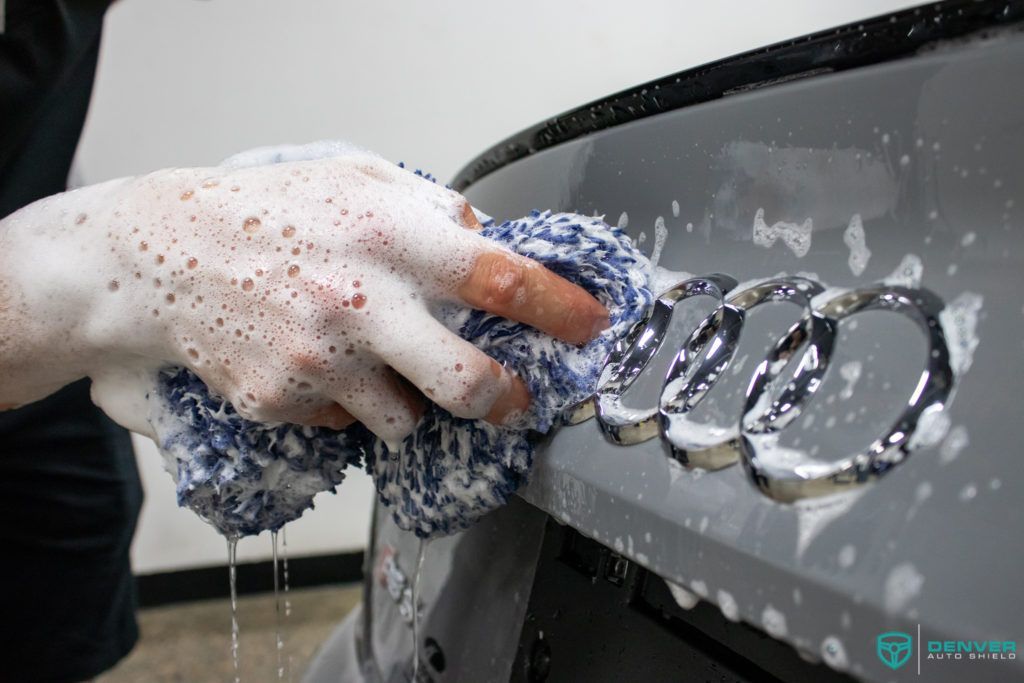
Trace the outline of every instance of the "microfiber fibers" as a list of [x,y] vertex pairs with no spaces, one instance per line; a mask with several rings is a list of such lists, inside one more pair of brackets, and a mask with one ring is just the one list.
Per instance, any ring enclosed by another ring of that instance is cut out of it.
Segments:
[[482,234],[536,261],[587,290],[609,309],[612,326],[591,343],[578,347],[554,339],[530,327],[480,311],[447,305],[436,311],[437,317],[448,327],[521,376],[533,396],[529,411],[513,426],[496,426],[483,421],[459,419],[432,404],[413,433],[394,451],[359,425],[340,431],[278,423],[270,424],[247,421],[185,368],[168,368],[160,372],[156,388],[150,395],[150,416],[165,463],[176,482],[178,503],[193,510],[227,537],[239,537],[279,528],[308,510],[316,493],[337,488],[348,465],[364,467],[373,477],[381,502],[390,508],[397,525],[422,537],[450,534],[466,527],[507,500],[525,482],[534,457],[534,435],[556,428],[564,411],[592,394],[612,341],[624,335],[654,300],[648,288],[653,267],[622,231],[595,217],[536,211],[521,219],[498,224],[486,221]]

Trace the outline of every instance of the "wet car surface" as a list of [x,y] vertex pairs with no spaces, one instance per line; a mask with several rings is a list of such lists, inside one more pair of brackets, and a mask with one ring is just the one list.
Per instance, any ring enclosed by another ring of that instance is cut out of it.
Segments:
[[[1015,648],[1024,636],[1017,581],[1024,556],[1019,387],[1024,384],[1021,239],[1024,202],[1024,35],[1019,30],[1019,6],[953,2],[849,26],[834,51],[866,52],[869,36],[953,24],[910,51],[838,68],[825,59],[800,65],[799,76],[719,91],[716,97],[595,127],[543,140],[552,121],[472,163],[455,182],[475,206],[502,221],[538,208],[599,214],[622,227],[681,282],[720,273],[736,284],[725,296],[697,295],[676,303],[660,350],[620,398],[628,408],[657,413],[667,369],[704,320],[721,312],[724,299],[779,281],[807,283],[825,293],[811,302],[773,301],[745,311],[734,348],[673,439],[665,421],[619,444],[597,416],[545,436],[530,483],[515,502],[464,533],[425,543],[394,527],[384,509],[377,510],[363,612],[345,628],[310,679],[353,666],[370,680],[403,681],[412,677],[414,640],[421,680],[862,680],[1007,681],[1024,676]],[[757,470],[762,449],[746,430],[750,380],[796,324],[827,308],[838,323],[827,350],[827,368],[774,433],[772,466]],[[827,303],[836,296],[877,290],[905,292],[905,308],[889,303],[848,316]],[[703,461],[680,453],[679,443],[723,445],[723,459]],[[905,421],[906,406],[934,397],[918,420]],[[823,480],[795,494],[777,481]],[[934,326],[913,312],[934,305]],[[887,457],[877,457],[880,440],[895,445]]]

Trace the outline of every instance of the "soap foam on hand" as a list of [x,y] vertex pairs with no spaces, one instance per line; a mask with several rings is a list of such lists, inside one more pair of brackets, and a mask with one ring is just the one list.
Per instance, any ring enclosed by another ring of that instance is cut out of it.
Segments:
[[529,430],[545,433],[558,424],[562,412],[592,394],[610,345],[637,321],[653,299],[648,287],[653,267],[620,229],[584,216],[535,212],[520,220],[485,224],[483,235],[535,260],[594,295],[610,311],[611,328],[580,349],[529,327],[486,313],[446,304],[434,313],[448,327],[520,376],[533,396],[528,412],[512,425],[498,426],[479,420],[460,419],[432,404],[414,432],[394,451],[359,425],[341,432],[280,423],[266,424],[245,419],[225,400],[217,397],[188,369],[163,370],[150,397],[151,421],[168,470],[176,480],[179,505],[190,507],[227,537],[237,537],[279,528],[311,507],[314,494],[337,487],[347,465],[363,465],[373,476],[381,501],[392,510],[395,523],[423,537],[454,533],[500,505],[525,481],[535,453]]

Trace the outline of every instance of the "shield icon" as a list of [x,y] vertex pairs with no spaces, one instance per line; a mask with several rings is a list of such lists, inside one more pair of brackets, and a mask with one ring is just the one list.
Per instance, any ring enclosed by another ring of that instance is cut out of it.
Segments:
[[912,656],[913,640],[912,635],[902,632],[893,631],[880,634],[876,639],[876,651],[879,658],[884,664],[895,671],[907,663]]

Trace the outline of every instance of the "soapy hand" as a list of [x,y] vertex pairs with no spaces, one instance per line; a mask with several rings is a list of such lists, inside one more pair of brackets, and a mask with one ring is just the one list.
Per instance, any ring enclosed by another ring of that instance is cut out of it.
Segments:
[[166,364],[188,367],[247,418],[342,428],[357,419],[386,441],[398,441],[412,430],[422,410],[422,394],[459,417],[506,421],[529,406],[529,394],[522,382],[432,317],[431,306],[454,301],[524,322],[571,343],[585,343],[608,325],[607,311],[586,292],[531,261],[507,251],[475,233],[479,224],[464,198],[367,153],[241,168],[172,169],[65,193],[26,207],[0,224],[0,405],[13,406],[43,397],[71,380],[88,375],[94,379],[94,397],[115,419],[141,430],[140,400],[124,399],[123,384]]

